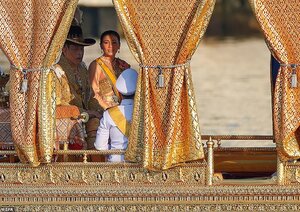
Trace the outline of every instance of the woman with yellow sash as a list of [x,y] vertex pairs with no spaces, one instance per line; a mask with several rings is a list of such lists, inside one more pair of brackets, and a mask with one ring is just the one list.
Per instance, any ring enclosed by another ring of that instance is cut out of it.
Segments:
[[[121,100],[121,96],[116,88],[116,80],[124,69],[130,68],[130,65],[124,61],[120,59],[115,57],[120,48],[120,37],[118,33],[114,31],[110,30],[101,34],[100,41],[100,47],[102,50],[103,54],[92,62],[89,67],[89,76],[91,84],[92,89],[92,93],[91,98],[89,102],[89,110],[96,110],[102,115],[105,110],[112,107],[119,105]],[[92,135],[93,140],[88,141],[88,148],[93,149],[97,129],[99,125],[99,118],[95,118],[89,121],[88,132],[89,136]]]

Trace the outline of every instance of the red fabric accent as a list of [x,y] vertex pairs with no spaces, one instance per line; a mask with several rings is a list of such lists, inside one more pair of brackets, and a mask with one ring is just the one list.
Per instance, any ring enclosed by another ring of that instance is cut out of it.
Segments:
[[71,105],[61,105],[56,107],[56,117],[57,119],[66,118],[70,118],[72,117],[77,118],[80,114],[79,108],[77,106]]
[[70,142],[68,146],[69,150],[82,150],[83,149],[83,145],[77,143],[73,143],[72,145]]

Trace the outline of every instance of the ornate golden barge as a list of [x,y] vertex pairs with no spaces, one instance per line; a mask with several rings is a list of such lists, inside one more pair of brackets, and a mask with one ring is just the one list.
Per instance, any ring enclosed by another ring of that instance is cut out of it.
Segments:
[[[122,163],[88,162],[87,156],[91,154],[99,154],[99,151],[85,150],[60,150],[55,153],[59,155],[80,155],[83,162],[57,162],[40,166],[34,168],[26,164],[12,163],[16,158],[14,151],[1,151],[1,154],[7,154],[6,162],[2,162],[0,166],[1,198],[1,208],[13,208],[17,211],[46,211],[59,210],[63,211],[130,210],[146,211],[153,210],[204,210],[217,211],[222,210],[229,211],[252,210],[298,211],[300,206],[299,185],[300,181],[299,174],[299,162],[294,161],[276,164],[276,148],[223,148],[219,146],[213,147],[214,143],[220,143],[220,138],[233,139],[228,136],[209,136],[205,150],[206,154],[206,160],[182,164],[179,166],[165,171],[153,172],[145,170],[140,164]],[[233,136],[237,139],[271,139],[271,136]],[[101,154],[120,154],[124,152],[120,150],[113,151],[101,151]],[[277,171],[282,171],[272,178],[270,174]],[[226,173],[232,176],[226,179]]]
[[[52,67],[64,42],[77,4],[77,0],[36,1],[32,0],[0,0],[0,36],[0,47],[12,63],[11,78],[10,109],[1,107],[0,136],[1,151],[0,176],[0,211],[116,211],[184,211],[188,210],[201,211],[240,211],[245,210],[300,211],[300,152],[298,131],[300,116],[299,90],[297,80],[299,62],[300,11],[299,2],[292,0],[254,0],[250,1],[255,15],[261,27],[272,54],[281,64],[274,88],[274,135],[258,136],[201,135],[190,72],[189,62],[202,37],[213,11],[215,0],[156,0],[117,0],[113,1],[129,45],[136,59],[141,65],[136,96],[132,131],[129,138],[130,143],[129,150],[96,151],[92,150],[67,150],[68,137],[59,139],[64,147],[62,150],[53,150],[57,134],[55,127],[55,98]],[[276,142],[276,148],[224,148],[221,144],[227,140],[271,140]],[[125,154],[134,161],[121,163],[89,162],[90,155]],[[156,87],[158,65],[164,69],[166,86],[162,89]],[[21,93],[19,85],[28,79],[28,89]],[[149,149],[155,149],[153,158],[148,157]],[[185,151],[169,151],[168,147],[179,150],[185,146]]]

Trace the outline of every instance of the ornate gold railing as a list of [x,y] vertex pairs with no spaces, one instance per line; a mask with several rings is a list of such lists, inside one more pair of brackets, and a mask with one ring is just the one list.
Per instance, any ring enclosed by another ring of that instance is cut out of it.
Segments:
[[[222,151],[223,149],[231,151],[238,148],[234,147],[228,148],[221,148],[222,141],[236,140],[240,141],[253,140],[273,140],[274,138],[273,136],[265,135],[202,135],[203,145],[206,143],[205,151],[207,156],[206,159],[207,164],[206,183],[208,185],[213,185],[214,173],[214,151]],[[119,154],[123,154],[126,152],[123,150],[100,150],[102,151],[96,150],[67,150],[65,147],[68,145],[64,145],[64,150],[57,150],[53,153],[56,155],[63,155],[63,160],[55,163],[64,163],[66,160],[68,155],[73,155],[82,156],[82,161],[78,163],[89,163],[89,155],[102,155]],[[16,151],[12,150],[14,144],[10,143],[6,144],[5,150],[0,150],[0,155],[9,156],[10,160],[8,161],[11,163],[15,161],[12,158],[16,157]],[[274,148],[271,149],[274,150]]]
[[[223,140],[231,141],[236,140],[240,141],[253,140],[273,140],[274,138],[273,136],[267,135],[202,135],[201,137],[203,141],[207,140],[206,141],[207,149],[209,151],[216,147],[218,148],[221,147],[222,141]],[[102,155],[119,154],[123,154],[126,152],[123,150],[70,150],[64,149],[66,150],[57,150],[53,153],[59,155],[81,155],[85,156],[92,155]],[[6,143],[2,144],[2,149],[6,149],[4,150],[0,150],[0,155],[16,155],[16,151],[13,150],[13,143],[9,142],[11,143]],[[89,162],[87,161],[82,161],[85,162]],[[203,143],[204,146],[204,142]]]
[[[60,162],[41,166],[36,169],[23,164],[0,164],[0,181],[2,205],[23,208],[19,210],[32,211],[36,204],[39,209],[50,211],[54,209],[69,211],[80,210],[136,210],[141,208],[147,210],[152,206],[159,210],[171,210],[175,208],[179,210],[222,210],[226,211],[243,210],[270,209],[291,211],[291,208],[299,212],[299,194],[300,176],[299,171],[300,164],[290,164],[284,167],[288,173],[286,179],[294,178],[293,180],[284,182],[286,186],[276,186],[275,181],[269,182],[262,181],[251,184],[242,180],[238,183],[231,181],[216,181],[214,174],[214,157],[221,152],[229,150],[233,152],[243,152],[247,157],[248,149],[241,147],[220,147],[228,140],[241,140],[241,144],[244,140],[273,140],[273,136],[203,135],[202,139],[205,146],[206,161],[196,162],[160,172],[147,172],[138,164],[89,163],[89,155],[98,154],[106,155],[111,154],[124,154],[123,150],[98,151],[94,150],[56,150],[55,155],[81,155],[83,161],[77,164]],[[275,147],[249,148],[253,158],[257,152],[261,154],[272,151],[273,156],[276,152]],[[14,156],[16,152],[8,149],[0,151],[0,155]],[[158,208],[163,204],[164,208]],[[296,171],[288,171],[287,169]]]
[[[207,148],[207,162],[208,166],[207,171],[207,185],[213,185],[214,173],[214,151],[217,150],[217,151],[221,149],[222,140],[232,141],[233,140],[243,141],[250,140],[274,140],[274,137],[269,135],[202,135],[202,140],[207,140],[206,144]],[[232,148],[226,148],[224,149],[231,150],[235,150]]]
[[202,140],[207,140],[211,139],[217,146],[217,147],[221,147],[221,144],[222,140],[237,140],[241,141],[252,140],[274,140],[274,136],[268,135],[202,135]]

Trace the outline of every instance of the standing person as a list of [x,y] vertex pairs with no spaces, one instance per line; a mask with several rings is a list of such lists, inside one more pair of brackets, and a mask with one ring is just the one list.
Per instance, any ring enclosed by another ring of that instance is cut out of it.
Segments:
[[[133,108],[133,101],[136,88],[137,77],[138,75],[136,71],[132,69],[127,69],[121,73],[116,82],[116,87],[122,96],[122,100],[119,106],[112,107],[104,112],[98,128],[97,133],[96,140],[94,145],[96,149],[100,150],[117,149],[123,149],[121,150],[127,149],[130,126],[132,118]],[[108,162],[124,162],[124,155],[108,155]]]
[[55,68],[56,78],[56,103],[58,106],[62,105],[72,105],[76,106],[80,112],[86,111],[90,116],[97,116],[98,113],[94,111],[88,110],[88,102],[90,95],[90,85],[89,81],[87,68],[85,64],[82,60],[84,55],[84,47],[93,45],[96,41],[90,38],[83,38],[82,30],[80,26],[71,26],[66,40],[62,50],[62,54],[58,63]]
[[[118,77],[122,71],[130,67],[130,65],[124,61],[115,57],[120,48],[120,37],[118,33],[114,31],[110,30],[101,34],[100,41],[100,47],[103,53],[100,57],[96,59],[90,64],[89,69],[89,76],[92,87],[91,98],[89,102],[89,106],[91,110],[96,110],[102,115],[105,110],[111,107],[118,106],[121,100],[121,96],[116,88],[115,82]],[[90,121],[88,125],[91,131],[87,132],[92,135],[96,136],[96,132],[99,125],[99,119],[95,118]],[[90,149],[94,148],[94,140],[88,141],[88,148]]]

